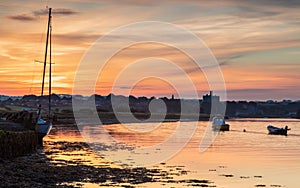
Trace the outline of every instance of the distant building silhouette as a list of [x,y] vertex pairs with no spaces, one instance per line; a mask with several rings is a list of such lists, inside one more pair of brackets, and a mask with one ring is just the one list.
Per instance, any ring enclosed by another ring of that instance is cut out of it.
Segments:
[[208,94],[204,95],[203,96],[203,102],[210,103],[219,103],[220,101],[220,97],[215,95],[213,95],[213,91],[210,91],[209,96]]

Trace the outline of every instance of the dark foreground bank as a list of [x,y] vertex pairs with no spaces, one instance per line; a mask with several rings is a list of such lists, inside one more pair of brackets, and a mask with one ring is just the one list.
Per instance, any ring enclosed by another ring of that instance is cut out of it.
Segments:
[[[138,184],[144,182],[149,182],[153,181],[153,175],[159,172],[158,171],[152,170],[148,170],[145,168],[138,168],[128,169],[105,167],[95,167],[83,164],[66,160],[64,165],[52,164],[50,159],[48,158],[51,154],[51,148],[46,148],[46,154],[41,150],[36,153],[8,160],[0,160],[0,169],[1,173],[0,180],[1,184],[0,187],[55,187],[61,185],[65,187],[72,187],[76,185],[70,185],[68,186],[67,183],[78,182],[89,182],[103,184],[107,182],[110,184],[122,183],[127,182],[133,184]],[[75,149],[81,148],[82,144],[72,144],[68,147]],[[55,147],[57,145],[53,142],[51,147]],[[81,186],[78,183],[77,186]]]
[[35,152],[37,147],[37,136],[35,132],[35,131],[28,129],[21,124],[9,121],[1,120],[0,121],[0,158],[4,159],[11,158],[23,155],[29,153]]
[[175,180],[174,176],[180,177],[188,173],[181,167],[173,166],[168,170],[162,170],[158,167],[152,168],[146,168],[138,167],[134,168],[130,167],[114,167],[113,164],[102,159],[102,162],[98,163],[89,160],[89,156],[94,154],[94,153],[85,142],[59,141],[46,141],[44,144],[44,148],[37,151],[36,153],[10,159],[0,160],[0,169],[1,173],[0,180],[0,187],[81,187],[89,184],[107,187],[135,187],[146,183],[150,183],[156,185],[161,185],[171,183],[184,186],[194,186],[209,187],[214,186],[212,181],[205,180],[191,179]]

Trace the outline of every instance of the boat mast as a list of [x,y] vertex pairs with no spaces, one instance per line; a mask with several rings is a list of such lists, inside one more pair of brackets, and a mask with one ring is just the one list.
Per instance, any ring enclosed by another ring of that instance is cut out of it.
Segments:
[[51,16],[51,8],[49,9],[50,11],[49,10],[50,15],[49,13],[50,23],[50,32],[49,39],[50,37],[49,53],[50,57],[49,62],[49,109],[48,113],[50,122],[51,120],[51,80],[52,82],[51,78],[51,74],[52,62],[52,31]]
[[41,96],[43,96],[44,90],[45,73],[46,69],[47,59],[48,43],[49,37],[50,28],[51,16],[51,10],[53,9],[49,8],[49,12],[48,23],[47,32],[46,43],[46,47],[44,61],[43,77],[42,83],[42,87]]
[[[49,9],[48,25],[47,30],[46,45],[44,61],[43,76],[42,83],[42,87],[41,96],[43,96],[44,92],[44,87],[45,75],[47,60],[48,44],[50,30],[51,14],[51,10],[53,9],[49,8]],[[38,115],[37,122],[41,117],[41,104],[39,104],[38,111]],[[51,90],[50,91],[51,85],[51,81],[49,84],[49,96],[50,98],[50,94]],[[50,100],[51,100],[49,97],[49,107],[50,105]],[[50,111],[49,112],[49,119],[50,117]],[[51,77],[51,73],[49,76]],[[50,67],[50,72],[51,70],[51,69]],[[51,63],[50,66],[51,67]],[[50,106],[49,109],[50,110]],[[51,55],[51,52],[50,53]]]

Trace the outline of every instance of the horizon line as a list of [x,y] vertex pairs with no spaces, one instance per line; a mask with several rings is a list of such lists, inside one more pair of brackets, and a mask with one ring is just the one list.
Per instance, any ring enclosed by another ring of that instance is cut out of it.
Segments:
[[[172,94],[170,98],[166,97],[168,96],[161,97],[153,96],[149,97],[145,96],[137,96],[131,95],[127,96],[119,94],[110,93],[107,95],[103,95],[95,93],[90,95],[74,94],[70,94],[60,93],[58,94],[54,93],[50,94],[53,95],[63,95],[67,96],[68,95],[74,97],[72,96],[90,97],[94,95],[97,95],[103,97],[107,97],[110,95],[126,97],[130,97],[131,96],[138,99],[139,98],[145,97],[148,99],[150,99],[154,97],[156,99],[163,99],[163,98],[172,99]],[[244,99],[242,100],[228,100],[224,101],[220,100],[220,102],[235,102],[233,101],[241,102],[245,102],[243,101],[250,102],[288,102],[286,101],[295,102],[300,102],[300,99],[293,100],[291,99],[282,99],[281,101],[273,99],[262,100],[256,99],[258,100],[248,100]],[[0,94],[0,97],[6,97],[10,98],[11,97],[15,98],[19,97],[30,96],[42,97],[42,96],[33,94],[17,95],[10,95]],[[176,98],[174,95],[174,100],[203,100],[203,97],[202,99],[198,98],[199,99],[191,98]],[[45,95],[42,95],[45,96],[49,96],[49,94]],[[215,96],[219,96],[217,95],[212,95]],[[203,96],[205,96],[204,94]]]

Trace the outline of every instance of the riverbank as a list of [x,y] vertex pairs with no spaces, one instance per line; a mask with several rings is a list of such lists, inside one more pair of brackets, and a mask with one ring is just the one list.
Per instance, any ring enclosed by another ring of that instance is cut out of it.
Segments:
[[84,141],[77,130],[69,129],[73,127],[65,126],[54,127],[49,136],[45,137],[44,148],[39,150],[35,153],[7,160],[0,160],[0,169],[1,173],[0,180],[1,182],[0,187],[83,187],[87,186],[122,187],[138,187],[147,184],[160,186],[167,185],[180,185],[184,187],[191,186],[214,187],[213,182],[205,179],[188,178],[185,176],[191,172],[185,170],[183,166],[169,166],[164,163],[149,168],[139,167],[124,167],[118,166],[99,156]]
[[[8,160],[0,160],[0,169],[1,173],[0,180],[1,184],[0,187],[55,187],[59,186],[70,187],[79,187],[83,184],[88,182],[111,185],[125,183],[136,184],[154,181],[153,176],[160,172],[143,168],[126,169],[107,167],[96,167],[89,165],[82,164],[80,161],[59,160],[59,164],[50,158],[54,153],[52,152],[63,145],[68,148],[68,153],[72,150],[75,151],[88,150],[86,144],[73,142],[74,143],[62,142],[58,143],[54,142],[45,142],[45,149],[40,150],[36,153]],[[71,184],[75,182],[80,182],[82,183]],[[61,147],[61,152],[64,152]]]
[[0,159],[3,158],[1,159],[11,158],[23,155],[29,153],[35,152],[38,143],[37,142],[37,136],[35,132],[36,131],[29,130],[22,125],[23,124],[16,123],[9,121],[0,120]]

